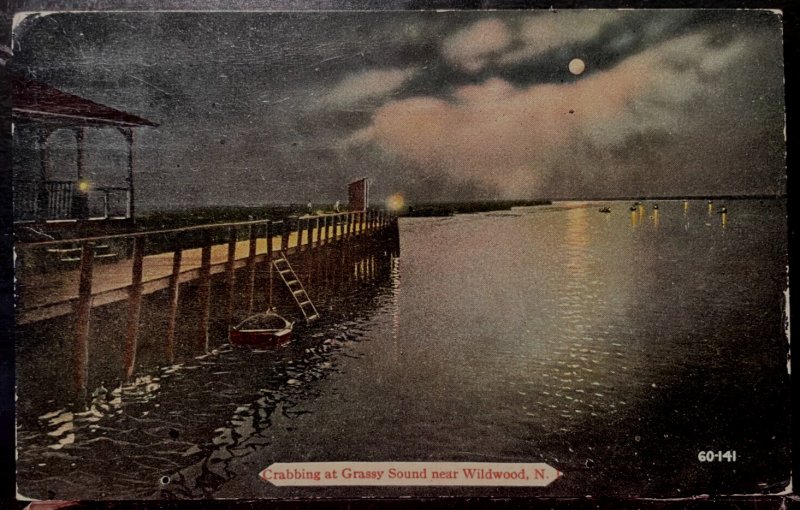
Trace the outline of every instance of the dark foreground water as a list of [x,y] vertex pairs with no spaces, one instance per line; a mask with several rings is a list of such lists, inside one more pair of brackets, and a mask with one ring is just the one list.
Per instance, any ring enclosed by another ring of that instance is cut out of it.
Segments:
[[[785,206],[777,201],[729,200],[727,224],[703,202],[660,202],[657,215],[651,203],[631,214],[628,203],[570,204],[443,218],[417,218],[401,220],[401,258],[376,256],[354,285],[325,297],[326,321],[301,331],[296,342],[280,351],[254,351],[222,347],[208,356],[163,369],[122,388],[100,391],[86,414],[58,408],[18,419],[19,491],[28,496],[66,498],[276,497],[385,495],[525,495],[558,496],[611,495],[668,497],[782,491],[789,478],[789,381],[784,318],[787,256]],[[565,475],[547,488],[276,488],[258,479],[258,472],[273,462],[344,460],[547,462]],[[699,462],[699,451],[736,451],[736,461]],[[612,207],[611,215],[597,212],[602,204]]]

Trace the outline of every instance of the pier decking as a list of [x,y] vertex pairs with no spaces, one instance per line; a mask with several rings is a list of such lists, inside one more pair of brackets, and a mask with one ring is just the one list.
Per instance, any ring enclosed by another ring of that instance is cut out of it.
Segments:
[[[167,231],[149,232],[72,240],[82,245],[118,238],[144,239],[156,235],[185,233],[201,230],[205,232],[215,230],[266,227],[270,237],[252,235],[250,239],[211,245],[205,247],[171,251],[144,256],[137,262],[137,256],[111,263],[97,264],[91,263],[91,308],[129,298],[134,279],[140,278],[141,292],[144,295],[168,288],[176,277],[178,285],[201,277],[204,268],[203,253],[207,251],[209,276],[226,271],[232,271],[251,265],[263,264],[269,255],[282,250],[289,255],[329,243],[368,234],[388,225],[390,217],[383,212],[345,213],[299,217],[298,228],[286,232],[285,222],[254,221],[176,229]],[[27,275],[18,282],[19,302],[16,321],[20,325],[60,316],[74,312],[80,296],[81,267],[69,270]],[[62,245],[69,241],[47,241],[46,242],[19,244],[17,248],[23,250],[38,247]],[[175,263],[176,253],[180,253],[176,272]]]

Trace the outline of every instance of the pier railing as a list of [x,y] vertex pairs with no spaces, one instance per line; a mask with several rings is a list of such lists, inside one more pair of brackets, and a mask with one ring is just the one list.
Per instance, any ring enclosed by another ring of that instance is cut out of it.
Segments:
[[[74,385],[77,390],[85,390],[91,308],[127,300],[127,327],[125,332],[124,373],[128,378],[134,370],[143,295],[166,289],[170,308],[166,344],[170,347],[174,341],[180,284],[192,281],[197,284],[198,327],[207,350],[211,300],[211,276],[224,272],[227,303],[231,303],[235,292],[244,292],[246,302],[252,312],[257,268],[267,271],[278,251],[293,255],[331,244],[363,239],[395,227],[397,218],[384,211],[365,211],[302,216],[278,221],[264,220],[193,226],[173,229],[15,244],[18,256],[16,324],[23,325],[74,313],[75,329],[73,346],[75,373]],[[63,265],[59,271],[42,271],[24,261],[33,254],[34,258],[51,257],[54,265]],[[236,281],[236,270],[245,272],[244,282]]]

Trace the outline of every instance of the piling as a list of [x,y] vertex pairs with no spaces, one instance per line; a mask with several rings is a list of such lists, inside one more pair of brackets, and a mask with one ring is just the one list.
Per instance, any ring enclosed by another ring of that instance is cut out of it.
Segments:
[[232,324],[235,307],[235,257],[235,253],[237,241],[237,232],[236,227],[229,227],[229,234],[227,258],[225,273],[227,294],[226,299],[227,308],[226,313],[227,324]]
[[133,373],[138,345],[138,333],[141,308],[143,264],[145,237],[135,237],[133,241],[133,258],[131,282],[129,289],[129,303],[127,331],[123,362],[124,375],[124,379],[130,378]]
[[249,225],[249,232],[248,255],[246,267],[248,280],[247,283],[246,299],[248,314],[252,314],[254,307],[254,294],[256,270],[255,263],[257,244],[257,230],[256,225]]
[[207,353],[209,341],[210,309],[211,287],[211,236],[209,231],[205,231],[203,238],[203,245],[201,251],[201,262],[199,279],[198,298],[198,305],[200,314],[198,328],[197,348]]
[[273,250],[272,242],[273,234],[273,226],[271,221],[267,220],[266,223],[266,260],[265,258],[266,272],[268,274],[267,289],[267,295],[269,306],[271,306],[273,302],[272,268]]
[[82,246],[80,262],[79,292],[76,313],[76,329],[73,347],[74,370],[73,385],[76,394],[81,400],[85,399],[88,376],[88,352],[89,326],[92,296],[92,284],[95,243],[91,241],[85,241]]
[[179,302],[179,279],[182,255],[182,249],[177,245],[173,254],[173,262],[168,289],[169,309],[169,319],[165,343],[165,358],[169,364],[174,363],[174,344],[176,329],[176,321]]

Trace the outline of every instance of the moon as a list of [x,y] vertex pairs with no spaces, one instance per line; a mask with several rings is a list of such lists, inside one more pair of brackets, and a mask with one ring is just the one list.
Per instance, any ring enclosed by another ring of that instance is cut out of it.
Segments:
[[569,71],[574,75],[579,75],[583,73],[586,67],[584,61],[578,58],[574,58],[569,62],[568,67]]

